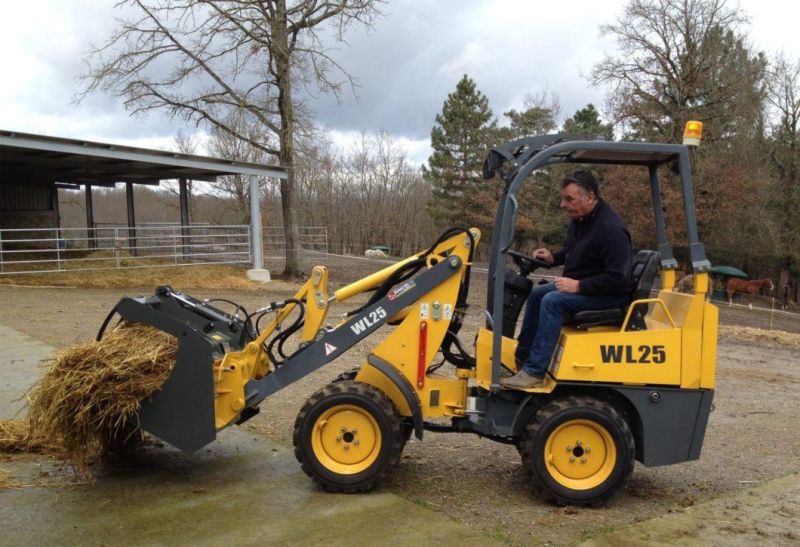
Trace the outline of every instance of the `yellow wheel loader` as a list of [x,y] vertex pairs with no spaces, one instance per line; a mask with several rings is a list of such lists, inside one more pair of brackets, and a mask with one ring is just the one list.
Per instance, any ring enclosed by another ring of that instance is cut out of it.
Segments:
[[[343,374],[308,399],[295,421],[294,450],[303,470],[326,491],[359,492],[376,487],[396,465],[411,434],[422,440],[424,431],[472,433],[518,447],[524,465],[542,494],[558,503],[597,504],[627,483],[636,460],[649,467],[698,459],[714,394],[718,310],[706,300],[710,266],[697,233],[688,152],[686,146],[592,140],[561,135],[525,138],[492,149],[483,167],[486,179],[498,176],[504,187],[492,233],[486,308],[477,312],[485,318],[470,352],[458,336],[465,316],[473,252],[481,235],[477,229],[449,229],[429,248],[334,292],[329,289],[327,268],[318,265],[295,296],[253,312],[225,312],[214,301],[201,301],[162,286],[151,297],[123,298],[108,316],[99,336],[114,314],[170,332],[179,342],[177,362],[162,390],[143,404],[139,418],[142,428],[182,450],[195,451],[215,439],[217,432],[255,416],[263,399],[331,362],[366,338],[377,338],[359,369]],[[503,389],[500,376],[516,371],[514,329],[533,282],[527,277],[543,263],[512,250],[518,194],[535,170],[568,163],[639,165],[651,188],[658,250],[638,252],[634,261],[635,294],[623,308],[578,313],[566,319],[543,386],[524,391]],[[695,278],[694,295],[674,292],[676,261],[666,235],[659,183],[659,169],[678,177],[683,190],[690,258]],[[329,306],[363,293],[372,295],[334,326],[327,323]],[[651,294],[654,278],[660,270],[661,288]]]

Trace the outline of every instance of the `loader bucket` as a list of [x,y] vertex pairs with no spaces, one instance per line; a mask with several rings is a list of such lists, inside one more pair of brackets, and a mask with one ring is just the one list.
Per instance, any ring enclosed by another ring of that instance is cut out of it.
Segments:
[[196,451],[216,438],[214,396],[213,363],[227,351],[241,349],[246,337],[245,324],[198,300],[174,291],[168,287],[159,287],[152,296],[121,299],[109,314],[98,336],[98,341],[110,319],[116,314],[125,320],[151,326],[175,336],[178,343],[177,360],[170,375],[160,391],[142,403],[138,424],[143,430],[184,451]]

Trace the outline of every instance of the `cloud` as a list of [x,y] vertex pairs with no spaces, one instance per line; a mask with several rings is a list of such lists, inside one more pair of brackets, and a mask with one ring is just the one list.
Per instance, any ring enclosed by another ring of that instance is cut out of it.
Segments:
[[[428,140],[435,116],[464,73],[469,74],[488,98],[496,117],[511,108],[519,108],[527,93],[545,89],[558,93],[566,116],[590,102],[601,108],[606,90],[591,87],[584,78],[594,64],[617,47],[611,39],[599,35],[599,24],[611,22],[625,3],[621,0],[572,0],[568,3],[507,0],[502,2],[450,0],[394,0],[383,5],[384,16],[376,20],[372,32],[353,27],[346,35],[347,44],[337,44],[326,38],[335,59],[360,81],[356,97],[346,92],[339,101],[328,95],[303,97],[316,114],[319,123],[341,136],[386,129],[407,146],[411,157],[423,162],[429,153]],[[86,69],[82,61],[91,43],[101,44],[109,35],[121,13],[108,3],[91,0],[40,0],[34,3],[0,2],[0,72],[5,76],[0,91],[0,128],[121,143],[169,143],[178,131],[192,132],[194,127],[160,113],[131,118],[118,98],[95,93],[76,106],[70,101],[78,90],[77,78]],[[766,0],[744,0],[741,4],[753,18],[749,30],[755,45],[771,52],[783,48],[789,55],[800,56],[800,42],[795,39],[791,26],[800,16],[798,4]]]

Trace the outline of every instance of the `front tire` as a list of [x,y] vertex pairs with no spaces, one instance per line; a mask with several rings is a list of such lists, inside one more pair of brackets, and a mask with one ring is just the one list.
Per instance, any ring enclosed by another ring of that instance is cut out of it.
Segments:
[[399,460],[404,444],[400,418],[395,407],[385,394],[371,385],[347,379],[334,382],[311,396],[301,410],[296,420],[293,439],[295,454],[304,472],[327,491],[351,493],[371,490],[384,480]]
[[524,465],[529,472],[535,486],[548,498],[559,504],[594,505],[603,501],[625,486],[632,475],[635,457],[634,439],[627,423],[616,409],[609,403],[588,397],[568,396],[556,400],[546,405],[535,414],[527,427],[520,444],[520,451]]

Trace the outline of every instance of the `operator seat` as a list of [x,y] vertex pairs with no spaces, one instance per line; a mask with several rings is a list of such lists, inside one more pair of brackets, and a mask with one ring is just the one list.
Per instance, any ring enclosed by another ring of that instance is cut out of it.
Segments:
[[[563,324],[573,326],[580,330],[586,330],[592,327],[601,326],[621,326],[623,322],[630,303],[636,300],[650,298],[650,292],[656,275],[660,268],[660,256],[658,252],[650,250],[641,250],[634,256],[632,268],[632,280],[635,288],[631,300],[622,308],[579,311],[567,317]],[[627,327],[628,331],[646,330],[646,324],[644,318],[649,308],[649,304],[637,304],[634,309]]]

